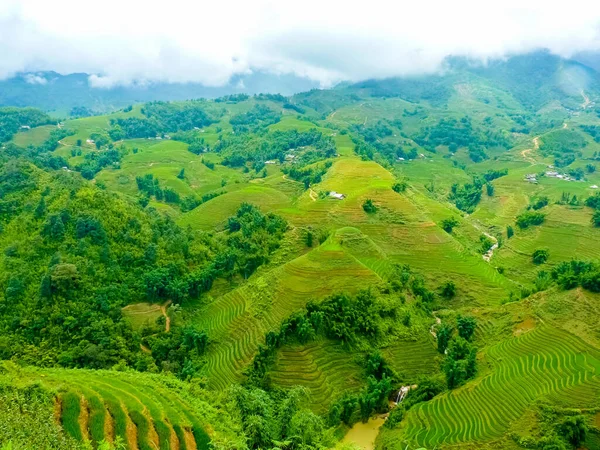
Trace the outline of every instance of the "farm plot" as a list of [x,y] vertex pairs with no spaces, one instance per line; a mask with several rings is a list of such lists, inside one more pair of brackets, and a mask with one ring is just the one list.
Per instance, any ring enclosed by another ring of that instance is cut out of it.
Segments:
[[309,253],[300,257],[261,276],[257,276],[247,284],[217,299],[208,305],[197,314],[198,325],[207,331],[213,343],[209,348],[207,369],[213,387],[224,388],[241,378],[243,368],[250,362],[267,331],[274,329],[293,312],[303,307],[310,299],[320,299],[335,292],[354,292],[380,281],[379,277],[341,249],[334,240],[330,240]]
[[509,424],[519,418],[535,400],[556,395],[567,395],[571,390],[596,385],[600,374],[600,353],[573,335],[547,325],[543,325],[520,336],[502,342],[489,348],[487,354],[494,367],[491,373],[462,387],[416,407],[408,413],[404,427],[404,436],[408,441],[430,448],[443,444],[448,445],[469,441],[481,442],[499,438],[507,431]]

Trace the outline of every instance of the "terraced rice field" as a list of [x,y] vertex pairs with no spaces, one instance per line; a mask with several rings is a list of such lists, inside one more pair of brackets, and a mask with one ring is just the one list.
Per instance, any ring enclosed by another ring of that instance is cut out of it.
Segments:
[[325,413],[329,405],[345,392],[352,392],[361,388],[361,369],[358,364],[362,354],[349,352],[345,350],[338,344],[326,340],[312,342],[305,345],[286,346],[279,351],[276,363],[270,374],[273,384],[283,388],[287,388],[298,385],[306,387],[310,394],[310,406],[316,413]]
[[384,350],[383,353],[386,359],[394,369],[399,374],[412,382],[417,380],[419,376],[429,375],[436,372],[439,368],[438,353],[435,347],[432,336],[428,334],[414,341],[410,341],[404,340],[395,342]]
[[139,374],[83,370],[50,370],[44,372],[44,382],[51,384],[59,390],[60,420],[66,432],[78,440],[88,439],[95,445],[104,440],[114,442],[118,436],[129,450],[193,450],[208,449],[210,439],[204,428],[202,417],[184,399],[177,391],[175,382],[169,387],[150,376]]
[[570,333],[545,325],[539,327],[520,336],[502,342],[489,348],[487,355],[493,366],[491,373],[464,386],[431,401],[417,406],[409,412],[404,427],[404,437],[409,441],[424,447],[432,448],[441,444],[448,445],[469,441],[482,442],[498,438],[505,433],[511,422],[519,418],[536,399],[574,396],[574,404],[592,394],[597,395],[600,372],[600,353]]
[[198,325],[207,331],[212,342],[207,355],[208,362],[207,368],[213,387],[224,388],[229,384],[240,380],[243,370],[251,360],[267,331],[277,328],[281,322],[293,312],[303,307],[310,299],[320,299],[335,292],[354,292],[380,281],[378,276],[345,252],[332,239],[309,253],[254,279],[247,284],[215,300],[197,314]]

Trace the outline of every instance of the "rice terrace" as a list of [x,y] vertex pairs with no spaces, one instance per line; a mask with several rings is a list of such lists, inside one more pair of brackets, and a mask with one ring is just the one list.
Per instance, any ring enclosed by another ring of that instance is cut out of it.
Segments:
[[[128,87],[90,104],[83,96],[70,108],[30,102],[0,107],[0,449],[256,450],[600,449],[600,76],[592,64],[539,51],[477,65],[459,57],[449,58],[442,74],[370,79],[289,94],[232,92],[192,99],[128,98]],[[36,89],[59,89],[38,80]]]

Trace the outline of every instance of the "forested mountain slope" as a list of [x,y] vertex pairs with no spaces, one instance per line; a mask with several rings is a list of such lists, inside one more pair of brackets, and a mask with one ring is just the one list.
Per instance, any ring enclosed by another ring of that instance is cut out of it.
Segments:
[[0,360],[1,421],[0,448],[84,448],[322,449],[349,446],[363,432],[366,448],[599,448],[600,368],[599,302],[600,298],[600,113],[596,71],[541,53],[480,67],[454,60],[445,74],[415,79],[374,80],[292,95],[233,95],[216,99],[137,104],[106,115],[56,121],[36,109],[1,108],[0,193]]

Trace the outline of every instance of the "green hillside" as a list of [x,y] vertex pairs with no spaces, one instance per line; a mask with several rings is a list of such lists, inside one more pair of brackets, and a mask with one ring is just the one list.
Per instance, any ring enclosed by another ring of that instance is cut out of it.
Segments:
[[593,81],[582,91],[563,86],[570,70],[593,70],[543,53],[478,67],[453,61],[447,73],[437,76],[365,81],[286,97],[272,94],[138,104],[110,114],[56,121],[36,109],[0,108],[0,361],[0,448],[187,449],[268,449],[309,450],[343,448],[344,435],[369,450],[464,448],[600,449],[600,169],[600,91]]

